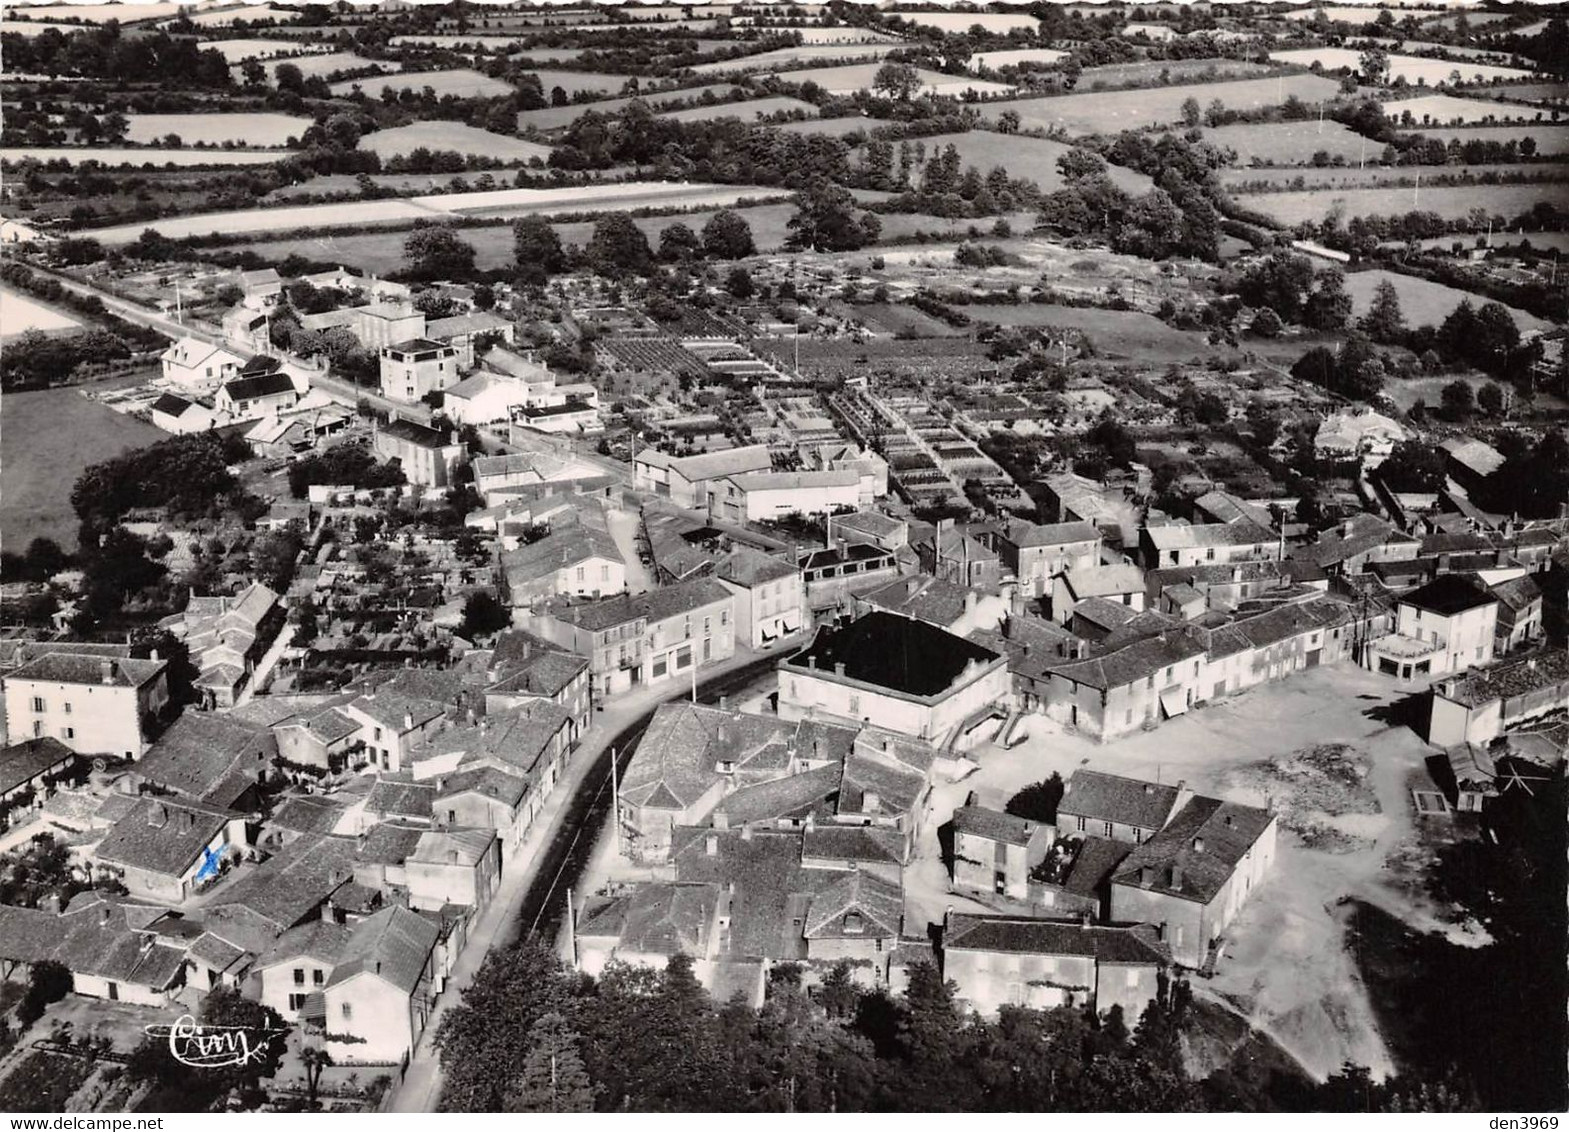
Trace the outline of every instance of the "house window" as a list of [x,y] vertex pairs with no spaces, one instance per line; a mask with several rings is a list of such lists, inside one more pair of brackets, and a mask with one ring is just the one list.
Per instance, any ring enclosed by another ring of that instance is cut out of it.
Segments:
[[723,626],[728,624],[728,610],[722,610],[720,616],[720,624]]
[[35,738],[43,736],[43,722],[35,720],[32,725],[32,733]]
[[1076,818],[1076,828],[1078,832],[1086,832],[1086,819],[1081,816]]
[[348,1002],[343,1002],[340,1006],[341,1017],[345,1020],[351,1020],[353,1016],[352,1005]]
[[704,633],[707,634],[711,632],[711,617],[705,615],[703,625]]
[[308,996],[304,994],[291,993],[288,997],[288,1007],[290,1011],[298,1011],[303,1005]]
[[34,696],[31,702],[32,710],[36,713],[40,713],[46,711],[46,705],[43,698]]
[[1129,989],[1135,989],[1139,984],[1139,971],[1135,968],[1129,968],[1125,973],[1125,986]]
[[74,727],[68,727],[63,728],[63,737],[66,739],[75,739],[75,734]]
[[1104,836],[1110,839],[1113,835],[1113,824],[1110,820],[1103,823],[1104,827]]
[[665,655],[661,655],[652,662],[652,669],[651,678],[656,679],[665,676],[668,670],[668,657]]
[[580,582],[585,580],[585,567],[579,565],[576,569],[576,579]]
[[65,702],[63,705],[64,714],[72,714],[72,706],[70,702]]
[[314,969],[312,972],[312,984],[319,987],[323,985],[325,980],[324,972],[320,969]]
[[295,968],[293,971],[293,980],[295,985],[302,986],[305,984],[305,972],[303,968]]
[[456,817],[454,809],[447,809],[447,822],[450,824],[455,824]]
[[860,700],[858,695],[852,695],[849,697],[848,710],[851,715],[858,715],[860,712]]
[[376,727],[374,730],[374,740],[380,742],[383,736],[382,728]]
[[676,669],[682,669],[691,666],[693,654],[690,646],[684,646],[677,650],[674,665]]
[[865,930],[864,920],[860,912],[849,912],[844,916],[843,929],[846,934],[862,934]]

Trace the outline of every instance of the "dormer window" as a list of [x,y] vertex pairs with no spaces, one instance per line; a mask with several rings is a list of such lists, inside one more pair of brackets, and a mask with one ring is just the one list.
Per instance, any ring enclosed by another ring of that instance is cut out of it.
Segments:
[[843,929],[846,934],[863,934],[865,929],[863,916],[857,912],[850,912],[845,915],[843,923]]

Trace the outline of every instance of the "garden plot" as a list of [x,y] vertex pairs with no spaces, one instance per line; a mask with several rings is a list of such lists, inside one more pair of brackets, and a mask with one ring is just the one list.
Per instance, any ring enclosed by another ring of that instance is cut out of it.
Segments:
[[[1057,167],[1058,160],[1073,149],[1071,145],[1046,139],[1021,136],[1009,136],[982,129],[967,132],[912,139],[910,145],[920,144],[925,147],[926,161],[911,167],[912,183],[918,184],[923,166],[952,144],[957,150],[962,166],[974,166],[984,175],[997,165],[1005,168],[1010,176],[1034,181],[1043,191],[1050,192],[1063,186],[1064,181]],[[1142,195],[1154,185],[1148,176],[1120,166],[1108,166],[1108,173],[1114,184],[1131,195]]]
[[1148,313],[1085,307],[1070,307],[1031,303],[1014,306],[973,304],[962,308],[974,321],[986,321],[1007,327],[1041,327],[1077,331],[1090,340],[1105,357],[1164,362],[1207,356],[1215,352],[1200,333],[1177,330]]
[[1279,105],[1292,95],[1311,105],[1336,95],[1339,86],[1333,80],[1313,75],[1294,75],[1272,78],[1245,80],[989,102],[977,108],[984,119],[995,123],[1008,110],[1019,114],[1024,128],[1047,130],[1060,127],[1075,135],[1105,134],[1148,126],[1173,125],[1182,121],[1182,104],[1191,97],[1205,107],[1218,99],[1227,109],[1252,110]]
[[181,167],[258,165],[275,163],[286,156],[285,152],[217,149],[103,148],[9,148],[0,150],[0,164],[10,164],[25,160],[34,160],[42,162],[63,161],[75,164],[88,161],[95,161],[106,166],[174,166]]
[[1449,126],[1465,124],[1546,121],[1550,116],[1549,111],[1535,107],[1511,105],[1495,101],[1464,98],[1451,95],[1435,94],[1406,99],[1385,101],[1383,105],[1384,116],[1396,119],[1406,128],[1429,126]]
[[705,95],[719,101],[732,95],[740,89],[732,84],[714,84],[668,91],[642,94],[636,97],[625,97],[565,106],[522,111],[518,117],[520,129],[531,128],[546,131],[564,128],[590,110],[605,116],[617,114],[638,100],[653,108],[697,101],[700,105]]
[[234,39],[212,41],[198,44],[202,50],[217,50],[231,65],[249,59],[267,59],[282,55],[299,55],[329,52],[330,48],[325,45],[305,44],[289,40],[261,39]]
[[749,121],[778,114],[799,112],[816,113],[816,105],[796,98],[777,96],[734,102],[712,106],[702,106],[686,109],[662,112],[657,116],[681,122],[709,121],[721,118],[734,117]]
[[402,62],[373,59],[350,52],[333,52],[305,57],[272,60],[264,64],[271,82],[276,83],[277,70],[282,65],[289,64],[298,68],[303,78],[324,77],[337,73],[377,68],[386,73],[396,72],[402,69]]
[[421,147],[434,151],[455,151],[468,156],[492,158],[507,163],[526,163],[534,160],[548,161],[551,151],[549,147],[494,133],[454,121],[423,121],[375,132],[361,138],[358,148],[376,153],[384,160],[409,153]]
[[1420,132],[1423,136],[1440,140],[1466,142],[1472,140],[1522,143],[1528,137],[1535,142],[1537,155],[1555,157],[1569,153],[1569,125],[1542,124],[1515,126],[1496,126],[1421,128],[1411,132]]
[[[1518,68],[1477,63],[1473,61],[1430,59],[1408,55],[1392,54],[1387,57],[1389,65],[1388,79],[1392,82],[1401,79],[1411,84],[1431,86],[1450,81],[1458,73],[1461,82],[1490,82],[1496,79],[1515,79],[1529,77],[1532,72]],[[1350,48],[1330,47],[1272,51],[1268,57],[1278,62],[1307,66],[1317,64],[1327,71],[1358,71],[1360,66],[1360,52]]]
[[896,11],[891,13],[916,26],[935,28],[944,32],[959,33],[968,32],[972,27],[979,26],[988,32],[1003,35],[1015,30],[1036,31],[1039,27],[1039,21],[1034,17],[1026,14],[971,12]]
[[185,145],[206,144],[217,146],[232,144],[254,147],[281,147],[301,137],[313,123],[310,118],[274,113],[129,114],[126,140],[135,143],[156,143],[171,135],[178,136]]
[[[1355,316],[1361,317],[1370,308],[1375,291],[1379,284],[1387,280],[1395,286],[1407,326],[1438,325],[1464,300],[1478,307],[1486,300],[1464,291],[1431,281],[1381,270],[1370,270],[1346,274],[1346,289],[1352,298]],[[1551,329],[1551,324],[1525,311],[1510,307],[1506,307],[1522,331]]]
[[[1349,161],[1358,161],[1366,155],[1368,144],[1364,138],[1339,122],[1313,120],[1260,124],[1239,124],[1203,129],[1204,140],[1220,148],[1229,148],[1235,152],[1238,167],[1256,164],[1275,166],[1308,165],[1321,150],[1331,158],[1341,157]],[[1374,158],[1382,155],[1383,145],[1372,144]]]
[[1069,52],[1065,51],[1045,48],[1023,48],[976,52],[971,55],[969,63],[973,70],[983,67],[995,70],[1006,66],[1035,65],[1049,66],[1058,63],[1067,58]]
[[829,44],[805,45],[775,49],[746,57],[699,64],[689,69],[696,75],[717,74],[743,71],[772,70],[797,66],[811,67],[815,64],[842,62],[848,60],[880,59],[903,45],[898,43],[869,43],[865,44]]
[[[785,71],[773,76],[784,81],[798,84],[813,83],[829,94],[848,95],[870,90],[881,65],[874,63],[866,63],[832,67]],[[920,93],[953,97],[1005,95],[1015,90],[1015,86],[960,76],[948,75],[921,68],[914,68],[921,81]]]
[[380,100],[387,91],[398,92],[409,90],[418,92],[428,87],[434,90],[438,97],[449,95],[460,98],[497,97],[514,93],[514,88],[508,84],[471,69],[460,68],[447,70],[424,72],[410,72],[388,77],[373,77],[332,84],[330,90],[334,96],[347,96],[359,88],[368,98]]
[[1336,213],[1348,220],[1358,216],[1394,216],[1417,210],[1434,213],[1446,220],[1464,219],[1475,209],[1510,220],[1544,202],[1561,206],[1569,194],[1569,184],[1556,182],[1532,184],[1478,185],[1431,188],[1417,186],[1352,189],[1330,193],[1320,189],[1236,196],[1237,202],[1286,226],[1321,222]]

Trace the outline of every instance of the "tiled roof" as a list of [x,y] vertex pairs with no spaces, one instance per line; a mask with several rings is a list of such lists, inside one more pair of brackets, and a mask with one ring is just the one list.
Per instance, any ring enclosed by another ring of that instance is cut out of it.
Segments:
[[418,844],[421,837],[430,830],[426,826],[398,821],[386,821],[377,823],[356,840],[354,858],[355,864],[386,865],[397,865],[405,861]]
[[225,780],[236,773],[255,784],[276,757],[276,744],[269,730],[247,726],[222,715],[188,710],[158,739],[135,767],[136,774],[155,784],[188,796],[208,801],[215,792],[225,788]]
[[38,656],[8,675],[10,680],[31,680],[88,685],[108,684],[119,687],[140,687],[167,669],[167,661],[113,658],[99,655],[67,652],[51,652]]
[[73,750],[53,737],[46,736],[10,745],[0,750],[0,797],[63,763],[72,764],[78,757]]
[[384,776],[379,778],[366,799],[365,807],[367,812],[384,817],[419,817],[428,819],[431,812],[430,807],[436,793],[435,783],[430,781],[417,782]]
[[1162,966],[1170,962],[1169,951],[1149,926],[1097,925],[1078,920],[1056,920],[954,913],[948,916],[943,935],[943,950],[984,951],[1017,954],[1089,957],[1100,962]]
[[332,797],[301,795],[285,799],[274,812],[268,822],[270,826],[301,833],[330,834],[346,812],[348,806],[342,801]]
[[1188,661],[1205,654],[1205,647],[1186,632],[1173,632],[1136,641],[1100,656],[1078,661],[1069,661],[1051,665],[1048,670],[1081,685],[1107,690],[1124,687],[1138,680],[1146,680],[1168,667]]
[[[936,753],[929,747],[885,733],[862,733],[845,763],[837,804],[839,814],[878,814],[889,816],[909,814],[920,801],[927,787],[930,764]],[[870,806],[872,795],[876,800],[875,809]]]
[[368,695],[360,697],[347,706],[353,711],[359,712],[391,731],[398,733],[418,727],[444,714],[447,709],[443,703],[422,697],[403,694],[391,689],[380,689]]
[[380,432],[422,448],[434,450],[448,447],[451,443],[450,435],[405,419],[395,419],[380,427]]
[[781,472],[766,471],[752,472],[730,475],[730,479],[742,492],[781,491],[807,491],[820,488],[841,487],[856,487],[860,481],[859,473],[853,469],[840,470]]
[[1232,546],[1272,542],[1277,537],[1271,530],[1245,519],[1230,522],[1195,524],[1173,524],[1146,528],[1145,534],[1156,549],[1162,551],[1176,549]]
[[681,952],[694,956],[704,956],[710,947],[708,932],[720,900],[720,890],[717,884],[676,882],[640,884],[630,894],[585,914],[579,928],[579,936],[607,935],[616,937],[621,948],[642,953],[669,955]]
[[879,609],[900,614],[941,627],[947,627],[962,618],[968,608],[969,601],[982,595],[965,586],[929,575],[913,575],[893,579],[865,592],[857,594],[857,600]]
[[817,808],[839,790],[842,772],[837,765],[828,765],[798,774],[742,787],[724,797],[716,808],[716,815],[722,813],[731,825],[795,816],[803,816]]
[[[797,725],[772,718],[675,701],[659,705],[620,781],[621,798],[636,806],[655,805],[660,797],[680,808],[688,807],[723,778],[716,766],[723,759],[739,767],[772,747],[784,756],[795,737]],[[786,757],[772,761],[783,767]]]
[[1541,588],[1535,579],[1528,574],[1520,577],[1493,584],[1489,587],[1491,592],[1499,601],[1502,607],[1515,611],[1523,610],[1542,599],[1543,595]]
[[1094,524],[1083,522],[1069,522],[1050,524],[1038,524],[1018,523],[1010,527],[1005,536],[1008,540],[1020,548],[1064,545],[1084,541],[1098,542],[1102,536],[1100,530]]
[[439,936],[438,926],[414,912],[399,905],[393,905],[355,925],[343,947],[342,956],[325,985],[329,989],[363,973],[376,975],[410,995],[415,990]]
[[595,632],[643,619],[651,624],[710,606],[732,601],[732,594],[713,578],[697,578],[637,595],[623,595],[596,602],[559,606],[553,610],[553,615],[558,619]]
[[870,872],[851,870],[812,897],[802,933],[809,939],[882,937],[895,939],[900,933],[903,920],[903,897],[901,887]]
[[728,954],[733,957],[796,959],[805,958],[803,928],[810,897],[844,874],[832,870],[801,867],[801,834],[760,829],[747,836],[741,832],[679,827],[673,831],[671,857],[680,880],[734,886],[730,901],[731,921]]
[[832,516],[832,522],[836,531],[857,532],[878,538],[884,538],[894,535],[905,525],[902,521],[877,511],[863,510],[854,513]]
[[669,458],[668,466],[690,482],[705,481],[749,472],[768,471],[773,467],[768,445],[753,445],[681,458]]
[[460,753],[459,768],[488,763],[521,775],[531,775],[557,735],[567,726],[571,718],[566,710],[547,700],[533,700],[516,707],[488,714],[475,724],[450,729],[432,737],[413,752],[411,757],[417,761],[454,753]]
[[1498,700],[1511,698],[1546,688],[1569,684],[1569,652],[1554,648],[1541,648],[1468,669],[1464,674],[1441,681],[1435,688],[1445,699],[1473,708]]
[[439,777],[435,802],[466,793],[483,794],[513,808],[528,794],[530,779],[522,773],[509,771],[503,768],[485,765],[462,768]]
[[268,373],[238,378],[225,383],[224,390],[231,399],[238,402],[295,392],[295,388],[291,377],[286,373],[278,371]]
[[1100,896],[1111,877],[1134,848],[1131,843],[1085,834],[1064,882],[1064,888],[1071,893],[1083,896]]
[[205,848],[235,814],[228,811],[186,799],[142,797],[107,833],[96,850],[97,860],[114,865],[132,867],[167,876],[179,876],[199,860]]
[[798,575],[800,570],[796,565],[747,547],[738,547],[716,563],[714,569],[715,576],[740,586],[751,587]]
[[575,654],[556,651],[540,651],[525,659],[506,665],[504,677],[486,689],[487,692],[556,696],[589,667],[588,659]]
[[1043,827],[1037,822],[998,810],[977,805],[965,805],[955,809],[952,817],[954,833],[978,837],[995,842],[1021,846],[1027,845],[1034,834]]
[[1065,572],[1064,579],[1076,598],[1145,592],[1145,581],[1143,571],[1135,565],[1125,563],[1119,564],[1074,568]]
[[1207,904],[1229,879],[1238,864],[1272,822],[1273,816],[1266,810],[1206,797],[1192,797],[1165,828],[1134,849],[1113,877],[1113,884],[1144,889]]
[[846,678],[918,696],[933,696],[947,691],[965,673],[970,661],[986,666],[999,658],[997,653],[921,621],[882,611],[872,611],[841,630],[821,629],[809,648],[783,662],[786,669],[800,672],[816,671],[831,676],[837,664],[844,664]]
[[1491,604],[1496,604],[1497,600],[1478,580],[1465,575],[1448,574],[1400,597],[1400,603],[1446,616],[1452,616]]
[[495,831],[488,829],[447,829],[427,831],[420,836],[415,852],[407,859],[423,863],[460,864],[471,868],[483,860],[496,838]]
[[1167,823],[1179,798],[1179,787],[1093,771],[1080,768],[1071,776],[1059,806],[1059,813],[1085,817],[1093,821],[1106,821],[1146,829],[1160,829]]
[[624,557],[617,543],[609,534],[586,525],[576,523],[562,526],[536,541],[501,553],[500,564],[510,586],[520,589],[535,581],[552,576],[558,571],[593,558],[600,558],[625,565]]
[[336,964],[351,934],[349,929],[330,920],[317,919],[298,925],[279,936],[276,942],[254,965],[258,970],[303,957],[315,959],[326,965]]
[[352,879],[356,842],[347,838],[305,835],[234,882],[214,899],[210,907],[236,906],[245,908],[275,925],[278,933],[293,926],[310,915],[341,886]]
[[819,861],[847,861],[859,864],[903,864],[905,853],[904,840],[898,831],[883,827],[828,823],[818,823],[802,831],[801,854],[803,859]]

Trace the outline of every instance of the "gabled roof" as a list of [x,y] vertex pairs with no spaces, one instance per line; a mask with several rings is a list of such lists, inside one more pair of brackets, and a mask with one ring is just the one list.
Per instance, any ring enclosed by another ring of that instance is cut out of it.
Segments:
[[568,726],[571,717],[566,710],[550,701],[541,699],[528,701],[516,707],[488,714],[475,723],[446,730],[430,738],[410,754],[415,762],[455,753],[459,754],[459,769],[471,767],[484,763],[524,776],[532,775],[560,732]]
[[871,537],[884,538],[891,536],[907,526],[904,521],[896,519],[881,512],[868,510],[862,510],[852,513],[833,516],[832,522],[836,532],[863,533]]
[[1057,812],[1145,829],[1158,830],[1169,821],[1180,796],[1180,786],[1154,783],[1080,768],[1068,780]]
[[[668,467],[690,482],[701,482],[749,472],[768,471],[772,469],[772,459],[767,444],[759,444],[692,456],[668,458]],[[647,462],[645,453],[639,453],[639,462]]]
[[1137,888],[1207,904],[1230,878],[1237,865],[1268,828],[1274,817],[1269,811],[1207,797],[1192,797],[1165,827],[1133,850],[1112,878],[1112,884]]
[[1273,542],[1277,536],[1269,529],[1244,518],[1229,522],[1194,524],[1175,523],[1145,528],[1145,535],[1158,551],[1179,549],[1232,546]]
[[178,418],[193,406],[193,402],[184,398],[171,393],[163,393],[149,407],[151,413],[159,413]]
[[735,486],[743,492],[786,491],[807,491],[824,488],[841,488],[856,487],[860,481],[859,473],[853,469],[840,470],[782,472],[762,471],[733,474],[728,477]]
[[424,697],[401,694],[395,690],[379,689],[371,694],[359,697],[347,706],[348,712],[362,714],[376,723],[398,734],[423,725],[446,713],[446,705]]
[[237,402],[252,400],[264,397],[281,395],[296,392],[293,380],[286,372],[275,371],[252,376],[237,378],[224,384],[223,389],[230,399]]
[[1042,823],[983,806],[968,804],[954,809],[952,821],[955,835],[964,835],[977,837],[1003,844],[1026,846],[1035,834],[1044,828]]
[[416,989],[439,936],[438,927],[420,915],[400,905],[393,905],[355,925],[343,947],[342,956],[325,985],[329,990],[361,974],[372,974],[410,994]]
[[964,616],[972,602],[985,595],[960,584],[944,579],[922,574],[896,578],[856,595],[857,600],[878,609],[900,614],[940,627],[950,626]]
[[804,936],[809,939],[840,938],[852,939],[869,937],[898,938],[903,922],[903,895],[900,887],[871,872],[852,870],[814,896],[810,903],[803,929]]
[[268,821],[268,825],[294,832],[324,835],[331,834],[348,809],[346,802],[335,797],[314,795],[301,795],[288,798],[279,805]]
[[274,966],[303,957],[315,959],[327,966],[335,965],[342,954],[350,935],[351,930],[330,920],[315,919],[299,925],[283,933],[272,947],[260,957],[254,966],[258,970]]
[[496,833],[490,829],[445,829],[426,831],[420,835],[415,851],[406,859],[427,864],[460,865],[471,868],[483,860],[496,840]]
[[1046,670],[1082,685],[1107,690],[1124,687],[1138,680],[1145,680],[1166,669],[1205,654],[1206,648],[1192,632],[1179,630],[1148,637],[1117,647],[1113,651],[1087,659],[1053,664]]
[[803,817],[820,807],[839,791],[842,774],[840,766],[831,764],[808,771],[739,788],[722,799],[715,810],[716,815],[722,813],[731,825],[793,817]]
[[501,553],[500,564],[510,587],[521,589],[534,582],[554,576],[555,572],[595,558],[625,565],[625,559],[616,541],[606,532],[586,524],[572,523],[559,526],[541,539]]
[[45,736],[10,745],[0,750],[0,797],[63,763],[72,764],[78,757],[75,751],[53,737]]
[[1074,522],[1047,524],[1031,524],[1022,522],[1011,525],[1005,535],[1008,541],[1021,548],[1065,545],[1083,541],[1099,541],[1102,533],[1094,524],[1083,522]]
[[213,799],[214,792],[226,789],[225,780],[237,773],[254,785],[266,771],[276,755],[276,744],[269,730],[248,726],[222,715],[188,710],[169,727],[135,766],[136,774],[152,783],[194,798],[225,804],[233,798]]
[[1458,574],[1446,574],[1425,585],[1400,597],[1399,603],[1446,616],[1452,616],[1491,604],[1497,604],[1497,599],[1474,577]]
[[649,954],[671,955],[682,952],[699,958],[709,950],[708,930],[718,906],[721,891],[716,883],[675,883],[640,884],[629,895],[618,898],[605,905],[587,910],[579,925],[578,936],[612,936],[622,949]]
[[1127,563],[1072,568],[1063,575],[1065,583],[1076,598],[1080,598],[1144,592],[1145,588],[1144,573],[1138,566]]
[[161,674],[167,668],[167,661],[157,660],[123,659],[96,654],[65,652],[50,652],[39,655],[7,675],[9,680],[32,680],[83,685],[110,685],[118,687],[140,687]]
[[799,575],[799,568],[794,564],[748,547],[737,547],[714,565],[714,575],[720,579],[748,588]]
[[367,812],[384,817],[413,817],[429,819],[431,812],[431,804],[436,794],[436,785],[434,781],[415,782],[384,776],[379,778],[367,797],[365,807]]
[[450,435],[414,422],[402,419],[395,419],[380,427],[381,433],[426,449],[435,450],[453,446]]
[[846,759],[836,807],[839,814],[877,814],[892,816],[909,814],[920,802],[925,792],[935,751],[928,745],[887,732],[868,729],[858,734],[854,747]]
[[[209,907],[213,909],[231,907],[243,908],[274,926],[274,933],[280,933],[309,917],[340,887],[352,880],[356,842],[347,838],[305,835],[222,890]],[[226,939],[230,937],[220,929],[213,928]]]
[[1088,957],[1104,963],[1163,966],[1170,962],[1169,949],[1159,940],[1153,928],[1146,925],[1097,925],[1078,920],[1055,920],[993,915],[952,914],[948,915],[943,934],[943,949],[1034,955]]
[[240,816],[229,811],[187,799],[146,796],[139,800],[107,833],[96,849],[95,856],[99,861],[172,877],[180,876],[200,860],[206,847],[231,819]]
[[653,623],[694,611],[704,607],[732,601],[732,595],[722,584],[711,578],[696,578],[636,595],[622,595],[594,602],[556,606],[552,611],[554,618],[595,632],[643,619]]
[[1446,699],[1470,708],[1539,691],[1546,688],[1569,685],[1569,652],[1554,648],[1541,648],[1494,661],[1488,664],[1471,668],[1461,675],[1440,681],[1435,687],[1435,693]]

